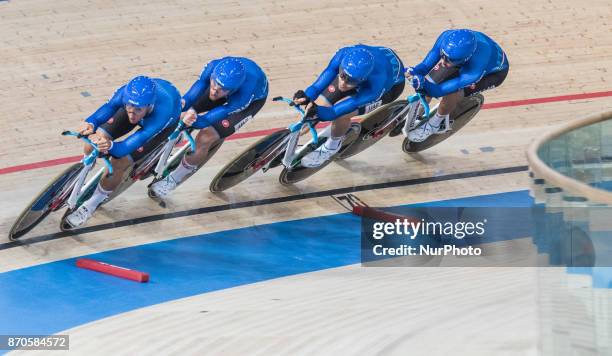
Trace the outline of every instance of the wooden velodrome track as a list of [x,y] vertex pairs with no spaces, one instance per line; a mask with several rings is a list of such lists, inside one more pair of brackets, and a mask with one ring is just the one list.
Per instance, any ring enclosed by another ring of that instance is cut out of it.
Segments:
[[[611,26],[612,5],[606,0],[579,4],[570,0],[497,2],[489,1],[240,1],[89,1],[0,1],[0,187],[0,236],[6,236],[12,223],[30,198],[80,152],[80,142],[60,137],[60,130],[74,128],[111,95],[117,87],[139,73],[171,80],[181,91],[187,90],[207,60],[226,55],[249,56],[262,66],[270,80],[270,96],[289,95],[312,82],[337,48],[359,42],[393,47],[407,65],[420,61],[442,29],[467,27],[486,32],[506,49],[512,70],[502,88],[485,93],[486,103],[493,104],[453,138],[414,158],[401,152],[401,138],[386,138],[374,147],[345,162],[334,164],[296,187],[284,187],[277,183],[278,171],[259,174],[224,194],[214,195],[207,190],[211,178],[229,160],[258,137],[257,131],[287,126],[295,116],[283,105],[269,102],[254,121],[243,128],[237,139],[226,142],[216,156],[172,197],[166,210],[146,198],[146,184],[140,183],[97,212],[89,227],[172,212],[350,187],[515,167],[507,173],[477,175],[467,178],[360,191],[356,194],[371,206],[386,206],[528,189],[525,150],[532,139],[552,127],[585,114],[610,108]],[[403,354],[525,354],[537,352],[534,269],[433,269],[399,268],[367,269],[349,266],[225,290],[119,315],[71,330],[71,349],[75,352],[133,354],[195,352],[217,354]],[[101,230],[69,237],[53,238],[58,229],[58,215],[53,215],[28,235],[48,241],[0,249],[0,272],[107,250],[240,227],[344,212],[328,195],[287,202],[223,210]],[[218,313],[203,324],[193,318],[200,305]],[[264,300],[266,295],[280,295],[289,302],[280,308]],[[159,334],[180,334],[171,345],[162,343]],[[371,309],[384,304],[386,316]],[[434,306],[430,314],[413,311]],[[478,335],[479,342],[464,342]],[[420,300],[416,306],[405,301]]]

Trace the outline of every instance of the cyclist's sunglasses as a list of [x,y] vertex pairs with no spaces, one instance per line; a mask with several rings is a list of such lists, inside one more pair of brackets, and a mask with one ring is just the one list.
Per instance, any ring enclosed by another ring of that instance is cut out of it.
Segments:
[[230,90],[225,88],[215,79],[213,81],[216,86],[216,90],[220,90],[227,93],[231,92]]
[[440,56],[441,54],[441,58],[446,62],[449,63],[453,66],[458,66],[458,63],[457,63],[448,57],[448,55],[442,51],[441,50]]
[[340,70],[339,75],[340,79],[341,79],[349,85],[356,85],[360,83],[360,81],[355,79],[351,77],[345,72],[342,70]]

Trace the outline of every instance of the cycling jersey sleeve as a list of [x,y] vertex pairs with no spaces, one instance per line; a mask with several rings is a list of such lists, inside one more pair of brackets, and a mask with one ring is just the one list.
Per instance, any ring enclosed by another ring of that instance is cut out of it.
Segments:
[[334,79],[338,74],[339,69],[342,58],[343,51],[342,49],[337,51],[333,58],[330,61],[328,65],[324,71],[320,75],[316,81],[309,87],[305,91],[307,97],[311,100],[316,100],[317,98],[323,91]]
[[448,31],[444,31],[437,39],[433,47],[422,62],[415,66],[413,70],[415,74],[421,75],[423,76],[427,75],[440,59],[440,51],[442,40],[445,35]]
[[384,88],[374,88],[370,89],[364,90],[355,95],[351,96],[346,99],[335,104],[329,107],[323,106],[318,106],[317,111],[317,118],[322,121],[332,121],[342,116],[357,110],[361,107],[378,99],[384,91]]
[[256,82],[252,80],[251,82],[247,82],[241,87],[240,92],[230,97],[227,104],[216,107],[202,115],[198,115],[196,122],[192,125],[194,128],[201,129],[210,126],[219,121],[224,119],[233,114],[241,111],[248,107],[252,102],[255,96]]
[[358,109],[359,107],[360,100],[358,100],[354,97],[350,97],[340,102],[329,107],[325,106],[318,106],[317,111],[317,118],[322,121],[332,121],[336,119],[341,116],[345,115]]
[[117,89],[111,98],[103,105],[91,115],[85,121],[93,125],[95,131],[99,126],[103,124],[111,118],[115,113],[118,110],[123,106],[122,96],[123,90],[125,86],[120,87],[122,88]]
[[109,153],[118,158],[126,156],[130,154],[145,144],[149,140],[163,130],[170,121],[172,114],[169,109],[163,108],[156,108],[152,116],[147,118],[147,125],[143,127],[122,141],[114,141]]
[[195,102],[208,88],[210,81],[211,74],[217,61],[210,61],[205,67],[201,73],[199,78],[192,86],[187,93],[182,97],[185,102],[184,107],[181,109],[185,110],[189,109]]
[[473,71],[471,72],[462,73],[459,77],[448,80],[438,84],[433,83],[426,80],[424,86],[426,93],[430,96],[438,98],[442,97],[462,89],[472,84],[478,82],[482,77],[485,71]]

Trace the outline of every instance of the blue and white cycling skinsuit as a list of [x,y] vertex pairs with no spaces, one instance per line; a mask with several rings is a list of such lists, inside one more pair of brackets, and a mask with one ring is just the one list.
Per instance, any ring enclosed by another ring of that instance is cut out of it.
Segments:
[[[185,101],[184,109],[186,110],[192,107],[197,113],[201,113],[192,127],[199,129],[211,126],[215,128],[221,138],[230,136],[250,120],[264,105],[268,94],[268,83],[265,73],[254,61],[243,57],[225,57],[210,61],[201,72],[200,77],[183,97]],[[228,58],[238,59],[244,66],[246,70],[246,77],[239,89],[231,93],[228,97],[213,101],[209,99],[210,87],[210,79],[214,69],[220,62]]]
[[93,125],[95,130],[103,131],[114,140],[126,135],[136,127],[140,127],[138,130],[121,141],[114,141],[109,152],[113,157],[120,158],[129,155],[133,161],[137,161],[160,144],[172,133],[179,121],[181,110],[181,97],[179,91],[168,81],[162,79],[154,78],[156,93],[152,111],[136,124],[130,123],[124,107],[124,85],[117,90],[109,101],[103,105],[89,117],[85,121]]
[[477,41],[476,51],[467,62],[457,67],[444,67],[438,64],[441,58],[440,49],[445,37],[450,35],[455,30],[447,30],[440,35],[432,48],[423,61],[413,68],[413,74],[425,76],[424,89],[427,95],[439,98],[463,89],[466,96],[497,87],[504,81],[509,70],[509,63],[506,54],[496,42],[481,32],[473,31]]
[[[382,105],[393,101],[399,97],[403,91],[405,83],[404,74],[404,67],[398,56],[389,48],[359,44],[354,46],[339,49],[333,57],[326,68],[314,83],[305,90],[306,96],[311,100],[316,100],[320,94],[333,106],[327,107],[318,105],[317,112],[317,119],[323,121],[332,121],[342,116],[355,111],[360,115],[369,112]],[[350,49],[363,48],[368,50],[374,57],[375,61],[374,68],[366,80],[360,83],[353,89],[343,92],[338,89],[338,77],[341,61]]]

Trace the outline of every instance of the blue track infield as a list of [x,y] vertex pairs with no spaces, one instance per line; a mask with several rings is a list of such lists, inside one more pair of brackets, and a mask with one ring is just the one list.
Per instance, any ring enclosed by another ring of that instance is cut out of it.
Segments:
[[[140,284],[75,267],[75,259],[69,259],[12,271],[0,274],[0,334],[52,334],[90,322],[139,308],[204,293],[296,274],[360,263],[360,218],[349,213],[276,223],[188,237],[83,256],[113,264],[150,273],[151,282]],[[512,192],[427,203],[431,206],[529,206],[533,203],[527,191]]]

